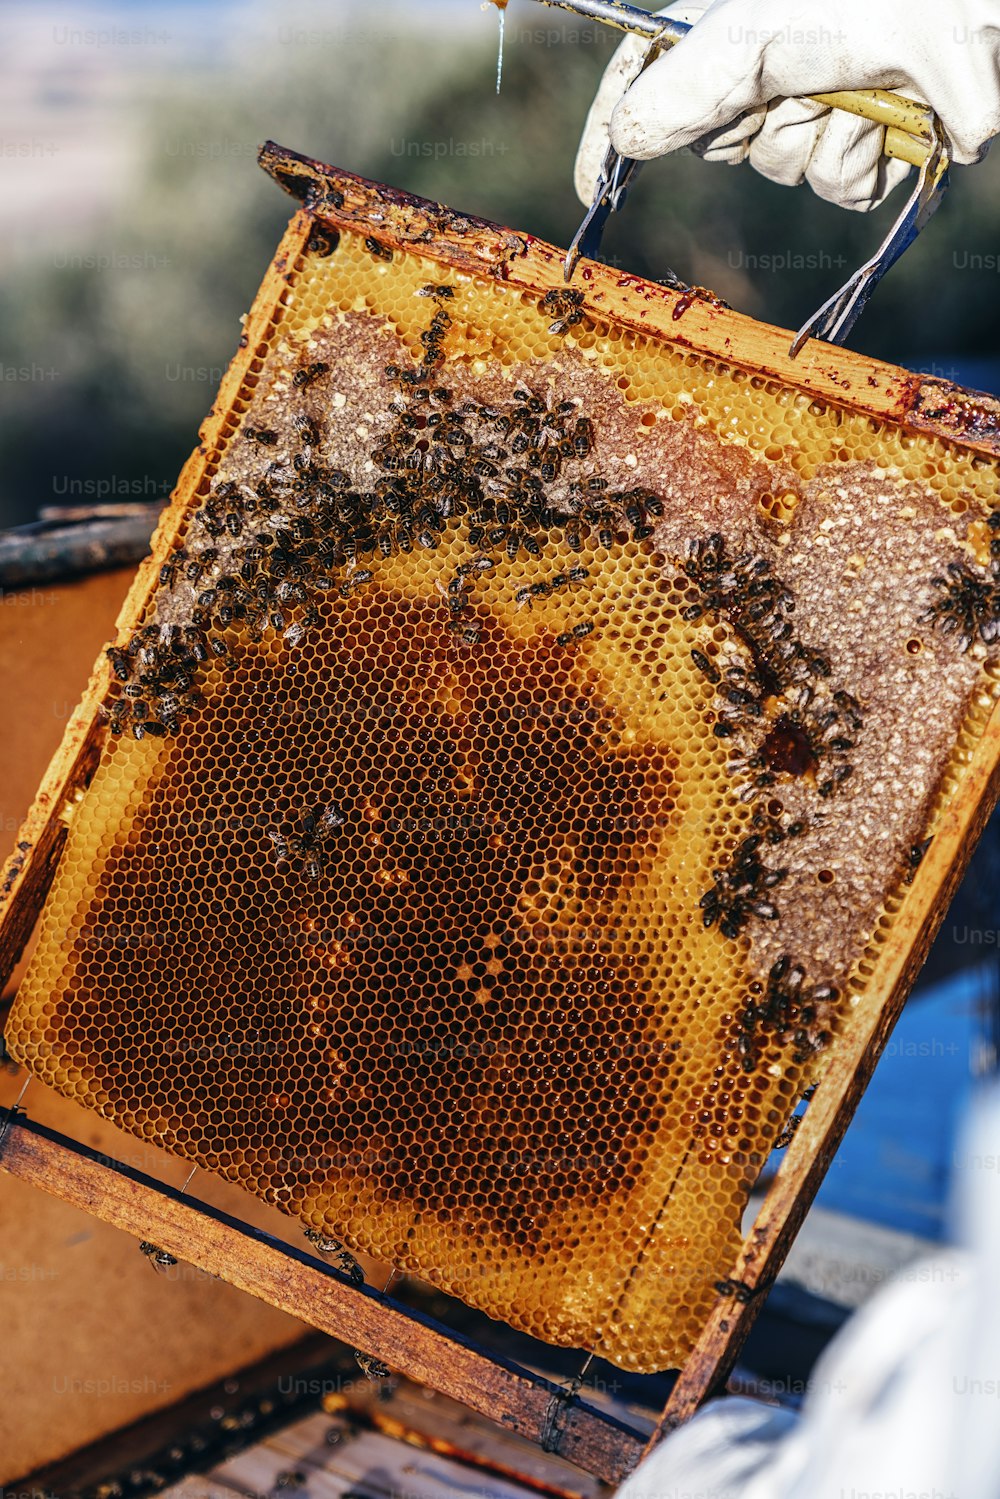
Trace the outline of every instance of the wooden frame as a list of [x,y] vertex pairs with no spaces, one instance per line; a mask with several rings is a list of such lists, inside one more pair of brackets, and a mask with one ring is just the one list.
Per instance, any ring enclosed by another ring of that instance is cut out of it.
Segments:
[[477,1349],[469,1340],[372,1289],[354,1287],[342,1275],[314,1257],[37,1124],[17,1116],[0,1138],[0,1166],[5,1170],[140,1238],[149,1238],[164,1250],[295,1316],[352,1347],[357,1346],[414,1379],[475,1409],[520,1435],[544,1444],[547,1431],[558,1435],[558,1454],[608,1482],[619,1482],[635,1464],[644,1441],[641,1432],[578,1400],[567,1404],[565,1390],[503,1358]]
[[[488,1353],[373,1291],[356,1289],[316,1260],[18,1117],[0,1125],[0,1166],[336,1335],[534,1439],[609,1482],[621,1481],[641,1456],[643,1436],[550,1383]],[[650,1447],[722,1386],[848,1125],[1000,790],[1000,706],[976,744],[960,796],[952,803],[884,947],[878,984],[841,1039],[730,1275],[667,1404]],[[118,627],[128,629],[143,610],[184,515],[221,441],[227,416],[271,323],[286,281],[318,218],[336,228],[366,229],[386,242],[537,293],[562,286],[562,252],[532,239],[369,183],[269,144],[260,153],[263,167],[304,205],[292,220],[261,286],[239,348],[121,612]],[[786,333],[734,313],[706,292],[670,290],[586,261],[577,275],[586,311],[659,336],[692,352],[780,380],[822,400],[970,450],[987,460],[1000,458],[1000,402],[813,341],[792,361]],[[98,763],[102,730],[97,706],[108,691],[108,664],[100,658],[0,879],[0,974],[5,982],[34,924],[55,873],[75,799],[88,784]]]

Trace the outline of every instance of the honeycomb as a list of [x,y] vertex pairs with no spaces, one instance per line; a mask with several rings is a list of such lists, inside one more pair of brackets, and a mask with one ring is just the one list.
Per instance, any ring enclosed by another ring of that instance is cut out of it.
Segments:
[[590,315],[577,292],[533,293],[320,221],[297,256],[141,619],[111,648],[102,760],[80,800],[6,1037],[13,1056],[48,1084],[145,1139],[237,1183],[296,1218],[320,1248],[369,1253],[535,1335],[644,1371],[682,1364],[736,1259],[746,1198],[798,1099],[818,1078],[878,978],[880,952],[998,694],[1000,538],[995,469],[956,446],[910,434]]

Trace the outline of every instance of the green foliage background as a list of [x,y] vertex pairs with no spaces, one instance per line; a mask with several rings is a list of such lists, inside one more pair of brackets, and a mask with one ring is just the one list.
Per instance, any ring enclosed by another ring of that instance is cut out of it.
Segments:
[[[7,385],[0,443],[0,505],[5,524],[24,521],[53,499],[53,474],[171,487],[239,336],[238,315],[248,308],[292,204],[254,165],[254,146],[266,137],[361,173],[565,245],[583,212],[572,189],[572,169],[578,134],[615,36],[522,2],[510,8],[502,94],[494,95],[496,27],[490,15],[449,25],[447,12],[351,7],[356,22],[311,44],[245,45],[235,64],[202,67],[156,91],[127,123],[140,137],[142,169],[113,219],[19,263],[0,291],[0,345],[5,363],[52,365],[59,380]],[[648,165],[605,240],[606,259],[654,278],[671,268],[686,280],[712,287],[735,306],[765,321],[795,328],[872,251],[901,204],[901,193],[875,215],[851,215],[821,202],[809,191],[778,188],[748,169],[712,166],[685,153]],[[998,264],[1000,248],[1000,157],[955,173],[949,201],[878,293],[851,340],[854,346],[892,361],[986,387],[1000,376],[998,272],[969,266]],[[136,267],[97,272],[84,259],[109,247]]]

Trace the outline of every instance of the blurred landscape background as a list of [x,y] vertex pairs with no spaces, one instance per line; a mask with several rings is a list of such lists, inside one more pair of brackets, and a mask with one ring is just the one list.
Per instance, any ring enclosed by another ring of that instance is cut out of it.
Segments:
[[[613,32],[527,0],[509,3],[502,94],[495,96],[497,12],[472,0],[323,0],[218,0],[45,6],[7,0],[0,17],[0,140],[6,189],[0,201],[0,368],[5,420],[0,425],[0,525],[30,521],[42,505],[83,499],[158,499],[168,495],[239,336],[238,318],[248,307],[293,205],[255,165],[256,148],[267,137],[338,165],[566,245],[582,216],[571,182],[577,139],[600,74],[617,41]],[[761,320],[795,328],[871,253],[901,205],[904,188],[877,215],[851,215],[821,202],[809,190],[777,188],[748,168],[724,169],[683,153],[649,165],[605,239],[605,259],[654,278],[671,269]],[[851,339],[854,348],[981,389],[1000,390],[1000,153],[976,168],[956,169],[946,206],[878,292]]]

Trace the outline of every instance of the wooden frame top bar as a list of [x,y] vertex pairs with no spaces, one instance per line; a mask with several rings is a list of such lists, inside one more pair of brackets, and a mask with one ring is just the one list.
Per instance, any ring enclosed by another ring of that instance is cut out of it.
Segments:
[[[623,326],[664,337],[675,347],[772,377],[828,403],[863,410],[873,418],[895,423],[931,438],[957,442],[987,457],[1000,458],[1000,400],[812,338],[794,360],[787,351],[793,334],[742,315],[702,288],[673,289],[589,260],[582,260],[572,283],[583,294],[585,310],[594,317],[609,316]],[[518,233],[329,166],[268,141],[257,157],[262,168],[311,213],[338,227],[390,231],[395,242],[469,273],[541,291],[563,287],[564,252],[528,234]]]

